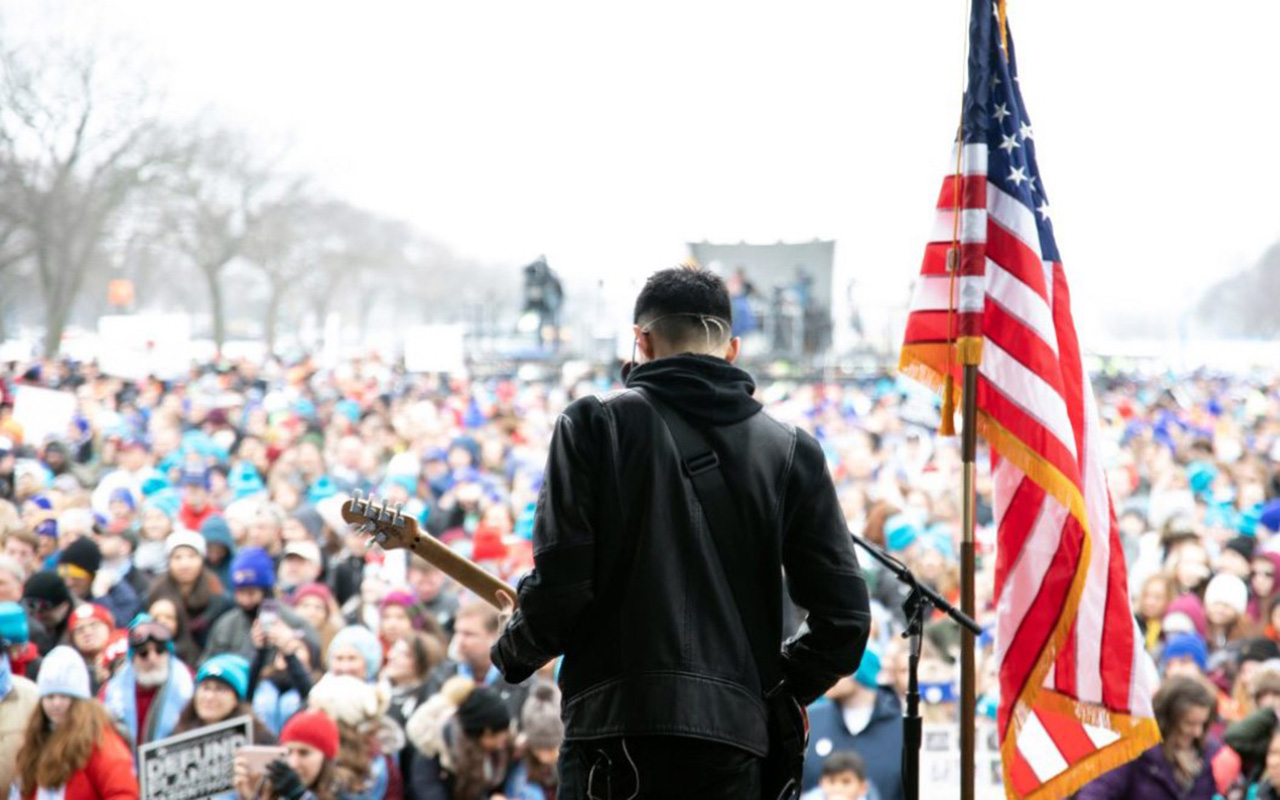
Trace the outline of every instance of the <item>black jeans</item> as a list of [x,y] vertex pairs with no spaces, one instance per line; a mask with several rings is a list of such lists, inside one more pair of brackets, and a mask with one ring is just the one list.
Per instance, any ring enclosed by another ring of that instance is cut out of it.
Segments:
[[631,736],[616,738],[565,742],[559,759],[560,785],[556,800],[756,800],[761,794],[761,759],[746,751],[729,745],[686,737],[664,736]]

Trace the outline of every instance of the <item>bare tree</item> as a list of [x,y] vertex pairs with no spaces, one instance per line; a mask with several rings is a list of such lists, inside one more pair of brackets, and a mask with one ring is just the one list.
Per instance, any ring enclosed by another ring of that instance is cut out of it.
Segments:
[[[175,172],[170,190],[164,202],[167,237],[182,256],[199,270],[205,281],[210,305],[214,342],[220,352],[226,340],[226,302],[222,277],[228,265],[243,255],[246,244],[262,217],[268,192],[279,189],[271,166],[255,156],[244,137],[225,131],[216,132],[193,137],[181,170]],[[296,185],[283,188],[286,197],[298,191]]]
[[136,189],[154,179],[160,166],[172,153],[166,133],[157,120],[154,98],[141,75],[113,63],[109,68],[93,48],[43,44],[39,47],[13,48],[0,41],[0,162],[5,168],[6,200],[0,208],[0,230],[9,229],[20,242],[17,252],[33,261],[44,304],[44,352],[54,355],[89,271],[102,263],[104,236]]

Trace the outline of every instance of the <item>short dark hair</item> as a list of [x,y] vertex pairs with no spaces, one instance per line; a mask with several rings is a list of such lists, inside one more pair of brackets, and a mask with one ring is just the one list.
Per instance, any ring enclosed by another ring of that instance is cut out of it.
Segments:
[[865,764],[860,755],[851,750],[840,750],[834,752],[823,762],[821,775],[825,777],[832,777],[847,772],[851,772],[860,780],[866,780],[866,771]]
[[[732,311],[729,293],[723,280],[708,271],[691,267],[676,267],[659,271],[650,276],[637,297],[634,310],[634,324],[647,326],[650,332],[669,342],[677,344],[701,340],[710,331],[716,331],[715,341],[723,341],[729,337],[732,323]],[[707,318],[722,320],[722,324],[708,322]]]

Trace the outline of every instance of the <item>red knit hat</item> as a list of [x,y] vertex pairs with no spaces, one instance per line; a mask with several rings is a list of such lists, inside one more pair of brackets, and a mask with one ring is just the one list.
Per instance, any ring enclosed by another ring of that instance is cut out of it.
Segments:
[[292,605],[296,606],[301,599],[308,596],[319,598],[328,608],[333,601],[333,596],[328,587],[323,584],[314,582],[301,585],[293,592],[291,600]]
[[110,631],[115,629],[115,622],[110,612],[103,606],[91,603],[85,603],[78,606],[72,614],[68,627],[72,632],[85,623],[91,621],[98,621],[106,625]]
[[297,713],[285,723],[279,737],[279,744],[284,745],[290,742],[298,742],[315,748],[323,753],[328,760],[336,759],[339,747],[339,735],[337,724],[329,717],[318,711],[305,710]]

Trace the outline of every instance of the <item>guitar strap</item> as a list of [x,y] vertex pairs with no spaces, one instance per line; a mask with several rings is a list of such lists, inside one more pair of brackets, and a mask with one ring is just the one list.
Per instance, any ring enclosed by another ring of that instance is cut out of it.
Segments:
[[682,471],[692,483],[697,501],[712,536],[714,547],[731,591],[752,652],[763,694],[767,695],[781,682],[780,643],[768,641],[762,586],[754,582],[758,576],[761,551],[758,543],[745,536],[731,537],[731,532],[747,532],[722,471],[718,455],[703,433],[663,402],[642,389],[636,388],[637,392],[656,410],[674,439],[681,458]]

